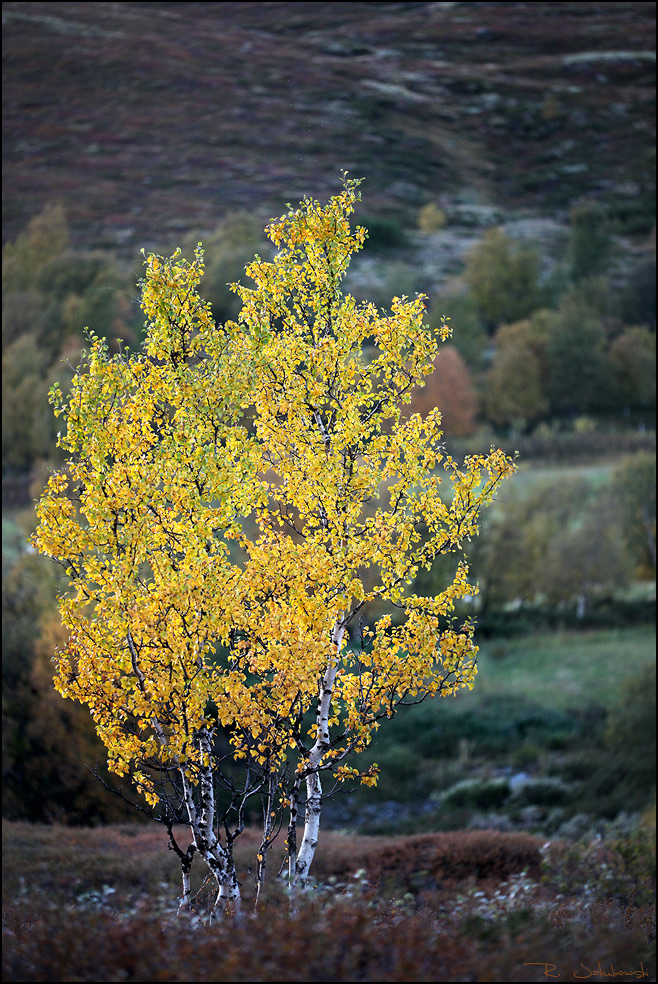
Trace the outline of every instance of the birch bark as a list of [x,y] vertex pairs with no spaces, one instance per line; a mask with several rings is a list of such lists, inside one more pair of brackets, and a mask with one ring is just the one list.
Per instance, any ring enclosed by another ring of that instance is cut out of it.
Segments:
[[334,686],[340,658],[340,649],[345,631],[343,620],[335,623],[331,639],[336,648],[335,655],[325,671],[320,690],[316,723],[316,737],[310,752],[307,766],[306,785],[305,829],[294,867],[294,885],[305,886],[318,842],[322,805],[322,786],[319,773],[326,753],[330,747],[329,723]]
[[195,802],[191,782],[184,769],[180,769],[183,784],[185,804],[193,836],[193,842],[198,853],[202,857],[217,883],[217,894],[211,910],[211,919],[218,908],[230,905],[239,911],[241,898],[231,844],[224,846],[215,833],[215,802],[211,756],[212,734],[204,727],[197,735],[201,761],[209,763],[201,767],[199,784],[201,796],[199,808]]
[[[212,733],[206,728],[202,728],[196,736],[201,762],[199,783],[201,795],[200,810],[195,803],[191,781],[183,766],[176,760],[182,784],[185,807],[192,831],[194,848],[204,860],[216,881],[218,889],[210,914],[211,918],[219,905],[231,905],[239,911],[241,896],[231,846],[224,847],[218,839],[214,831],[215,819],[215,801],[212,765]],[[182,894],[179,910],[189,907],[191,899],[190,873],[192,854],[188,861],[181,856]],[[133,669],[143,693],[147,695],[145,679],[139,665],[135,642],[129,629],[127,635]],[[167,745],[164,730],[155,714],[151,721],[161,746]]]

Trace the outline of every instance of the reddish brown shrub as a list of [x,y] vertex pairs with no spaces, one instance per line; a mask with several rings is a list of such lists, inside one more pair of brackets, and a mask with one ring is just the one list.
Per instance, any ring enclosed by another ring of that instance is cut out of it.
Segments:
[[446,832],[395,838],[355,838],[351,851],[346,851],[345,839],[332,844],[331,854],[319,851],[314,873],[320,880],[331,874],[340,878],[347,878],[360,868],[364,868],[370,881],[396,886],[406,891],[415,886],[419,875],[428,876],[438,885],[472,879],[503,880],[514,874],[526,871],[530,877],[539,879],[541,875],[540,841],[527,834],[486,831],[468,831],[464,832]]
[[317,905],[303,906],[295,917],[282,908],[270,907],[257,917],[246,915],[240,921],[227,920],[209,928],[191,925],[186,919],[163,921],[154,916],[138,915],[122,919],[109,914],[57,909],[25,912],[22,923],[15,912],[6,918],[3,951],[3,981],[287,981],[296,982],[337,981],[545,981],[545,961],[554,965],[564,978],[583,968],[614,967],[616,979],[633,980],[644,967],[647,979],[655,981],[653,956],[646,932],[617,912],[600,913],[592,922],[563,913],[556,922],[542,916],[495,922],[465,918],[460,925],[444,925],[428,912],[412,914],[394,910],[369,909],[362,905],[330,905],[324,908]]
[[504,833],[489,831],[468,831],[464,832],[452,832],[436,835],[435,851],[431,869],[437,879],[460,880],[470,877],[478,879],[504,879],[525,870],[531,878],[539,878],[541,873],[540,841],[529,835],[518,833]]

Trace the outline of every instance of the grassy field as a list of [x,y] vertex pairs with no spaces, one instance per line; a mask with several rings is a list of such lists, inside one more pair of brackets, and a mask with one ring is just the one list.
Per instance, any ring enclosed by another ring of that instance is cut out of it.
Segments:
[[515,476],[514,483],[516,489],[526,489],[531,490],[534,486],[572,479],[580,479],[588,482],[591,487],[596,489],[608,484],[618,460],[605,460],[590,464],[556,465],[551,466],[534,463],[530,465],[521,463]]
[[654,663],[656,654],[656,639],[655,626],[641,626],[622,630],[552,633],[499,642],[489,641],[482,644],[479,660],[479,671],[475,689],[458,697],[460,709],[465,710],[493,696],[515,697],[537,701],[552,707],[567,710],[595,703],[609,709],[617,702],[623,682]]

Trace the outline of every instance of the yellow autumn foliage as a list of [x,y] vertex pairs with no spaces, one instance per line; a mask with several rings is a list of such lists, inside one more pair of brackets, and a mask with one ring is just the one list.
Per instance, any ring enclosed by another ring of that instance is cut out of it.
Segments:
[[[474,592],[464,560],[457,564],[453,581],[433,597],[413,593],[415,574],[478,533],[479,513],[515,465],[500,449],[458,464],[444,450],[440,411],[408,416],[402,411],[432,368],[449,326],[433,331],[424,324],[425,297],[395,298],[387,315],[341,291],[351,256],[361,248],[367,232],[349,222],[359,197],[358,182],[345,179],[342,193],[323,204],[308,198],[266,228],[277,251],[270,263],[257,258],[245,270],[253,286],[233,285],[243,304],[238,322],[216,325],[197,290],[204,269],[200,247],[193,258],[147,256],[141,295],[147,330],[142,349],[113,356],[94,334],[66,402],[55,386],[51,399],[66,425],[59,442],[69,455],[66,468],[52,476],[39,504],[34,546],[63,565],[69,580],[59,605],[71,642],[57,657],[56,687],[62,694],[88,704],[116,773],[137,769],[137,786],[156,804],[158,765],[179,770],[192,784],[214,766],[202,735],[228,727],[234,756],[281,778],[286,760],[293,755],[297,774],[329,768],[340,781],[356,775],[342,760],[366,747],[378,725],[403,703],[472,687],[477,669],[473,625],[450,622],[457,601]],[[375,767],[360,777],[365,784],[376,783]],[[329,712],[319,715],[330,679]],[[311,732],[302,723],[309,712],[317,717]]]

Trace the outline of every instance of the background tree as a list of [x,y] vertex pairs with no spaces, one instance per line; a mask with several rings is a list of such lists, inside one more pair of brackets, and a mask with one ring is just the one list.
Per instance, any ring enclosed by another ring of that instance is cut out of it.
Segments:
[[612,243],[609,227],[609,221],[605,211],[598,202],[586,201],[573,207],[570,214],[571,227],[568,248],[568,257],[571,277],[574,282],[605,272],[609,263]]
[[487,231],[481,241],[472,248],[467,256],[464,277],[491,332],[501,323],[510,323],[522,319],[541,306],[542,294],[539,284],[540,263],[538,254],[533,250],[517,243],[496,227]]
[[39,621],[45,611],[54,607],[54,585],[43,577],[43,559],[28,555],[17,557],[10,570],[3,570],[2,597],[2,664],[3,670],[2,689],[3,711],[2,727],[3,739],[3,808],[12,819],[21,816],[21,791],[24,765],[27,755],[25,731],[33,709],[30,681],[34,663],[34,649],[39,633]]
[[[199,853],[218,883],[218,900],[240,899],[231,846],[244,825],[245,801],[260,793],[264,803],[263,837],[257,859],[259,882],[282,809],[288,810],[289,875],[293,885],[306,882],[317,842],[323,795],[320,774],[376,782],[374,767],[360,774],[349,759],[368,745],[382,718],[391,717],[400,706],[474,685],[477,652],[472,624],[449,621],[457,599],[472,592],[464,561],[456,562],[450,584],[432,596],[417,596],[410,587],[417,572],[445,554],[456,554],[477,531],[480,511],[515,465],[500,451],[469,457],[461,467],[444,452],[439,411],[404,417],[402,411],[437,357],[438,335],[423,325],[424,299],[394,298],[389,315],[340,293],[351,255],[362,245],[366,231],[349,229],[359,183],[346,181],[344,191],[325,206],[309,199],[267,228],[277,252],[270,263],[257,258],[246,270],[256,287],[235,286],[243,304],[239,322],[217,327],[196,291],[203,263],[149,256],[141,300],[149,322],[142,352],[111,354],[95,335],[66,402],[54,391],[55,411],[66,415],[67,470],[53,475],[41,501],[35,545],[65,566],[71,587],[59,604],[71,641],[59,657],[56,685],[61,693],[88,704],[117,774],[136,769],[135,782],[168,831],[181,860],[186,900],[193,852]],[[245,765],[239,784],[232,779],[217,740],[220,726],[228,729],[232,761]],[[188,823],[194,844],[184,853],[174,841],[172,822]],[[298,848],[295,834],[305,790],[305,830]],[[453,488],[443,501],[441,471]],[[369,625],[368,612],[387,609]]]
[[48,353],[40,347],[33,334],[25,334],[13,341],[3,353],[2,410],[3,459],[4,467],[23,470],[36,459],[46,456],[53,445],[52,439],[53,423],[47,404],[48,386],[44,378],[49,362]]
[[482,368],[483,355],[489,340],[475,299],[461,278],[451,278],[443,287],[440,293],[432,300],[428,314],[428,323],[438,329],[443,322],[443,319],[458,327],[458,331],[451,341],[471,371],[478,371]]
[[111,777],[104,763],[104,749],[96,734],[92,720],[85,708],[70,700],[63,700],[53,686],[52,656],[56,649],[65,649],[68,643],[67,634],[56,611],[41,619],[39,636],[34,646],[34,659],[29,679],[30,713],[20,732],[24,746],[19,760],[15,761],[12,789],[21,808],[33,821],[92,825],[125,821],[133,817],[134,811],[129,804],[112,794],[94,775],[94,770],[107,786]]
[[50,459],[54,453],[56,432],[52,417],[47,411],[47,392],[53,380],[58,378],[64,390],[73,373],[61,367],[62,360],[77,364],[83,340],[80,331],[81,324],[93,324],[115,347],[119,338],[129,342],[134,338],[135,318],[134,291],[114,259],[100,252],[79,253],[70,248],[68,223],[62,206],[54,204],[33,219],[23,233],[3,248],[3,473],[29,473],[39,460]]
[[656,324],[656,270],[655,247],[655,226],[654,229],[653,255],[647,255],[636,262],[630,271],[627,283],[622,293],[620,313],[624,323],[632,325],[636,324],[645,325],[655,332]]
[[[220,323],[237,318],[242,303],[230,285],[242,277],[246,264],[250,262],[257,251],[266,255],[269,245],[263,233],[262,223],[253,215],[244,211],[228,213],[210,234],[204,237],[204,258],[205,262],[204,285],[204,297],[211,305],[213,316]],[[185,255],[192,255],[199,237],[187,236],[182,245]]]
[[411,411],[425,416],[437,406],[441,406],[441,420],[444,433],[448,436],[464,436],[474,433],[478,402],[467,366],[454,345],[444,345],[433,364],[433,372],[428,378],[424,388],[415,390],[410,407]]
[[428,234],[437,232],[444,228],[447,223],[447,218],[443,210],[434,201],[430,201],[420,208],[418,215],[418,227],[421,232]]
[[36,285],[41,267],[54,257],[59,256],[69,248],[69,231],[63,206],[59,202],[48,206],[28,224],[27,229],[12,243],[8,243],[3,246],[3,274],[12,290],[25,291]]
[[582,619],[593,599],[610,598],[629,584],[632,571],[620,531],[618,503],[608,488],[593,494],[589,489],[583,489],[580,500],[575,500],[568,519],[546,545],[543,561],[534,567],[537,596],[544,597],[551,605],[569,604],[575,600],[577,616]]
[[558,415],[575,415],[606,410],[614,404],[614,383],[612,371],[606,352],[607,342],[605,329],[601,320],[576,295],[566,295],[552,321],[548,350],[549,372],[548,388],[552,412]]
[[494,343],[496,347],[491,366],[485,381],[485,406],[487,418],[497,424],[524,428],[545,416],[549,411],[548,388],[548,348],[550,333],[551,313],[541,310],[529,318],[511,325],[503,325],[495,335]]
[[618,391],[619,404],[626,409],[634,409],[638,410],[655,409],[656,399],[656,334],[645,327],[628,327],[610,345],[608,355]]
[[621,530],[637,566],[638,573],[644,578],[655,578],[656,566],[656,455],[648,452],[639,452],[624,459],[616,468],[613,474],[613,486],[617,498],[621,520]]
[[528,489],[520,486],[506,490],[487,517],[483,537],[469,548],[469,557],[481,590],[481,611],[499,608],[510,602],[556,605],[578,602],[582,615],[589,600],[611,594],[628,583],[631,573],[620,532],[619,503],[606,487],[598,491],[584,479],[571,478],[559,480],[548,480]]

